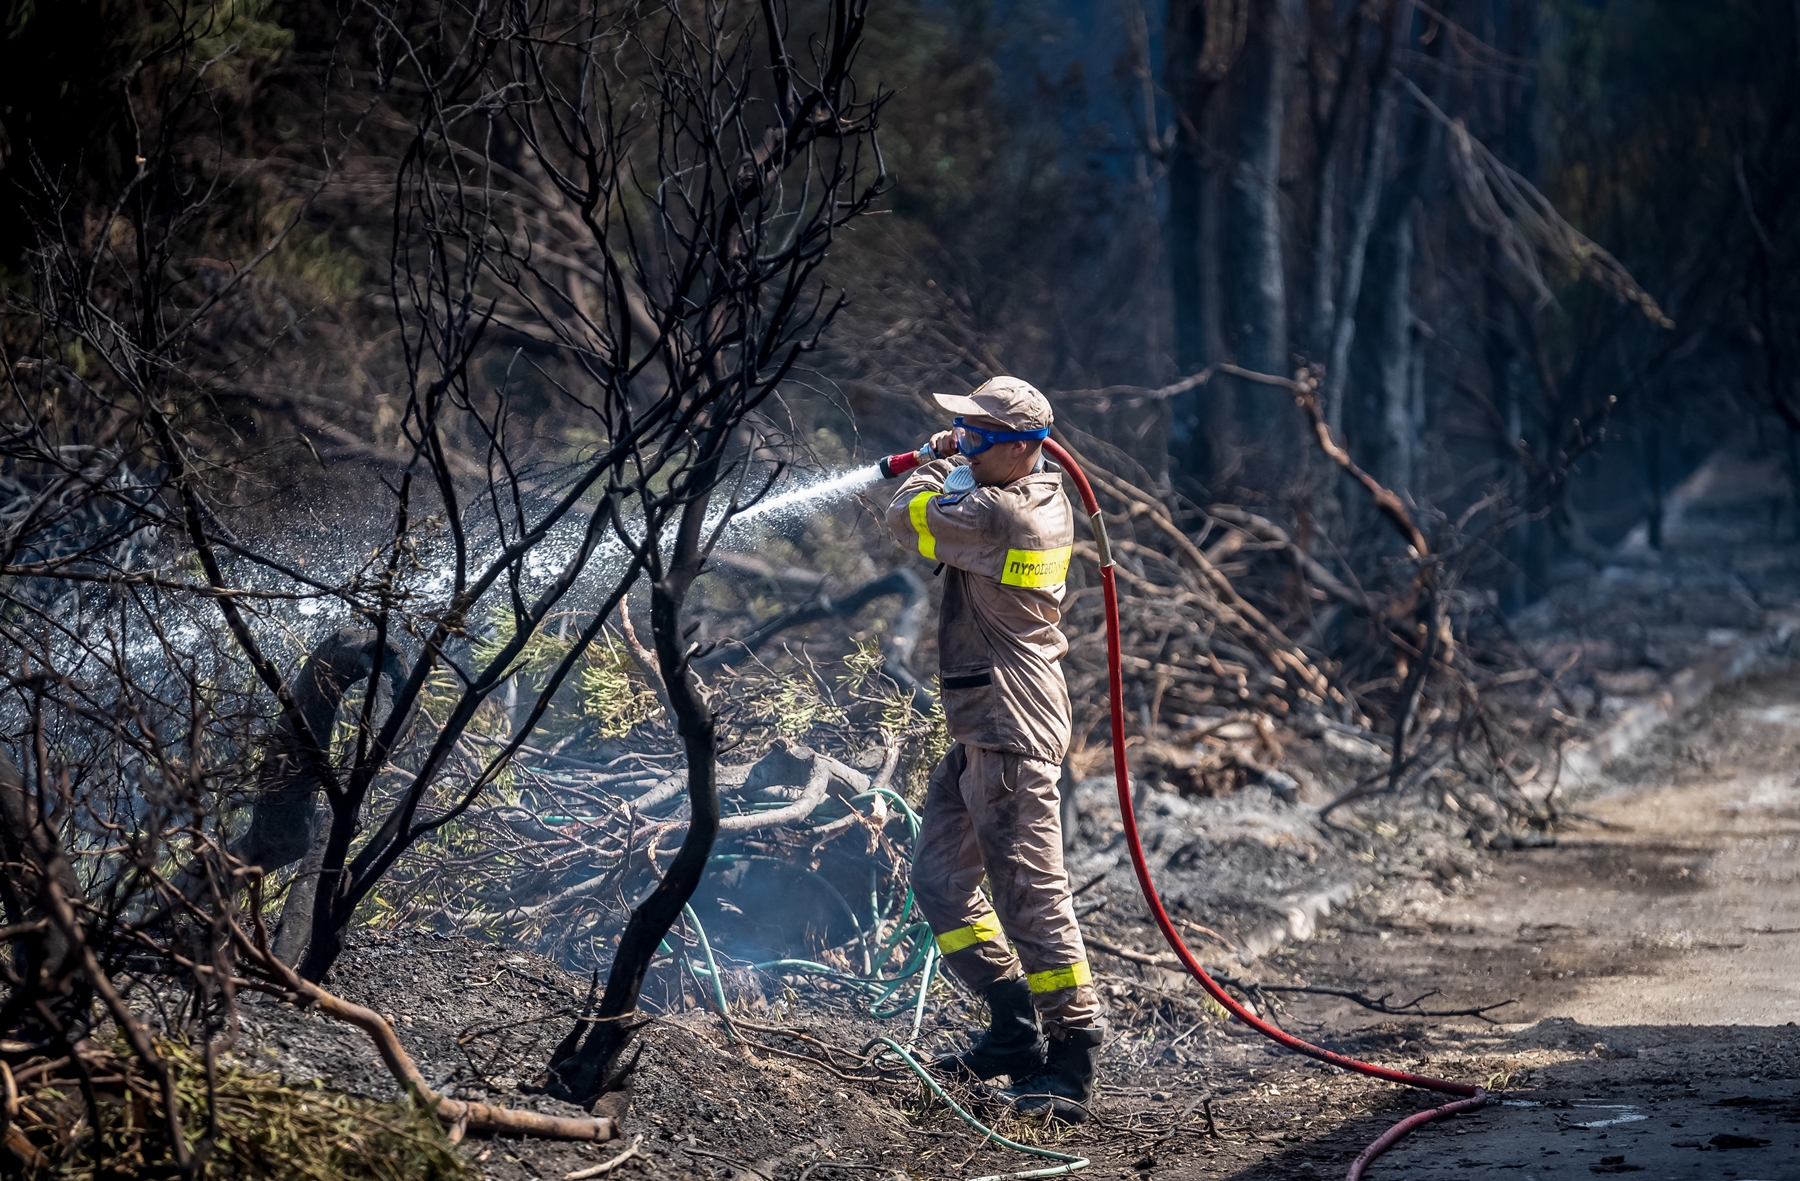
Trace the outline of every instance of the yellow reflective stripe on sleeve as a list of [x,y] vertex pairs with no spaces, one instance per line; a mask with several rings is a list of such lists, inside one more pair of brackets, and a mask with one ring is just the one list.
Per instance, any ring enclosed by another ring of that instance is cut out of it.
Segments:
[[998,939],[1002,931],[997,915],[991,912],[975,920],[972,924],[937,935],[935,939],[939,952],[945,956],[980,943]]
[[1079,986],[1091,982],[1092,976],[1089,963],[1085,960],[1070,966],[1029,974],[1026,978],[1031,993],[1046,993]]
[[928,490],[916,494],[909,503],[909,516],[918,538],[918,552],[925,558],[935,560],[935,538],[930,530],[927,520],[927,511],[930,500],[938,493]]
[[1033,588],[1053,587],[1065,583],[1073,547],[1066,546],[1051,550],[1041,551],[1009,549],[1000,581],[1005,585]]

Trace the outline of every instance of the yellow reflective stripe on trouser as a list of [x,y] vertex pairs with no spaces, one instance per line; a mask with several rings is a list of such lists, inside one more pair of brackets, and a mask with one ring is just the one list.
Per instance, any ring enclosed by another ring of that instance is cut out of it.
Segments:
[[1046,993],[1079,986],[1091,982],[1092,977],[1089,964],[1085,960],[1070,966],[1029,974],[1026,978],[1031,993]]
[[1030,588],[1044,588],[1058,586],[1065,582],[1073,547],[1065,546],[1053,550],[1039,551],[1012,549],[1008,551],[1001,578],[1002,584]]
[[930,500],[938,493],[931,491],[924,491],[915,495],[909,503],[909,516],[918,538],[918,552],[925,558],[935,560],[935,538],[928,527],[927,512]]
[[939,952],[945,956],[981,943],[997,939],[1003,931],[997,915],[990,913],[975,920],[972,924],[937,935],[935,939]]

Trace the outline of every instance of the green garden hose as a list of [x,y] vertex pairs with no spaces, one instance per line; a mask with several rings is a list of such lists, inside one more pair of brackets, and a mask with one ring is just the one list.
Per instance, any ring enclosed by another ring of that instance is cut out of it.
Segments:
[[[722,979],[717,967],[708,937],[691,906],[684,903],[684,911],[689,922],[693,926],[703,951],[721,1019],[726,1027],[728,1042],[735,1043],[741,1039],[731,1019],[729,1008],[722,985]],[[689,971],[695,971],[690,962]]]
[[982,1123],[954,1100],[905,1047],[884,1035],[871,1040],[862,1048],[865,1054],[876,1045],[884,1045],[923,1081],[934,1095],[941,1100],[959,1117],[986,1137],[1016,1151],[1064,1162],[1054,1167],[985,1176],[971,1181],[1019,1181],[1023,1179],[1062,1175],[1084,1168],[1091,1162],[1086,1158],[1021,1143],[1001,1135]]

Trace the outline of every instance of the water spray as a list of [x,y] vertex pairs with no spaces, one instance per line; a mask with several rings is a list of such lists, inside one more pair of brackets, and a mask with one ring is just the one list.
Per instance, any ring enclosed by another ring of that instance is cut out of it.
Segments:
[[850,495],[872,485],[889,474],[884,466],[888,462],[884,459],[881,464],[855,469],[831,478],[820,480],[760,501],[734,514],[731,524],[735,526],[763,517],[780,516],[799,506]]
[[[1284,1047],[1336,1067],[1387,1081],[1461,1097],[1450,1103],[1415,1114],[1393,1126],[1360,1153],[1346,1173],[1346,1181],[1359,1181],[1367,1165],[1413,1130],[1427,1123],[1485,1106],[1489,1096],[1481,1086],[1425,1076],[1368,1063],[1313,1045],[1261,1019],[1211,978],[1190,950],[1168,914],[1151,877],[1137,826],[1128,773],[1122,677],[1121,626],[1114,566],[1103,514],[1089,481],[1071,454],[1053,440],[1044,440],[1044,452],[1064,469],[1076,486],[1091,527],[1098,561],[1107,633],[1109,713],[1114,770],[1119,805],[1132,864],[1149,909],[1172,951],[1208,994],[1238,1020]],[[916,451],[889,456],[876,465],[885,477],[896,477],[937,456],[929,444]]]

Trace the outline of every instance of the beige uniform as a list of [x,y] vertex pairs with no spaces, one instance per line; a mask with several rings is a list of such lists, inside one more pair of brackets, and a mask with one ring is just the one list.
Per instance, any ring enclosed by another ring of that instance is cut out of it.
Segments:
[[[946,567],[939,631],[941,694],[954,746],[931,776],[913,862],[913,891],[951,971],[977,992],[1023,971],[1046,1027],[1093,1025],[1099,1010],[1063,867],[1059,799],[1060,766],[1070,738],[1071,709],[1060,661],[1069,647],[1058,626],[1073,537],[1073,513],[1055,468],[947,497],[940,492],[951,461],[925,463],[907,478],[887,513],[888,525],[905,546]],[[992,906],[979,888],[984,874],[992,882]]]

